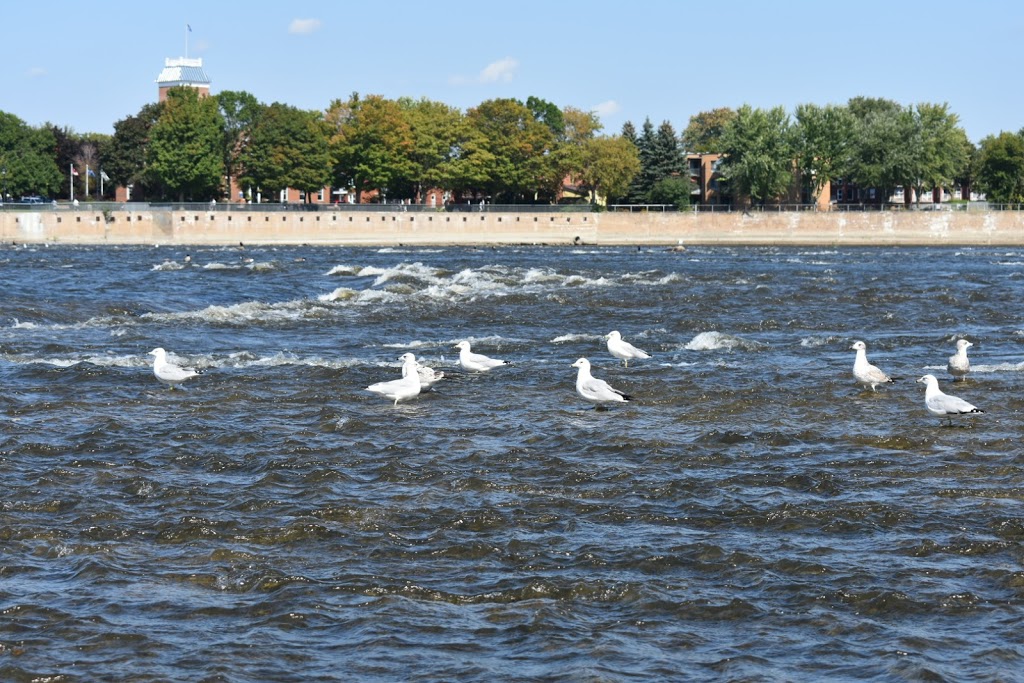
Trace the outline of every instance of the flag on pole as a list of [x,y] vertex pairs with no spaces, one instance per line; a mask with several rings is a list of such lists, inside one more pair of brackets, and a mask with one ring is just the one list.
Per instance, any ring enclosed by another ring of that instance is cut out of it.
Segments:
[[104,182],[109,182],[110,180],[109,176],[103,171],[101,169],[100,174],[101,180],[106,181]]
[[191,26],[188,24],[187,23],[187,28],[189,32],[192,32]]
[[96,173],[93,170],[89,169],[88,171],[87,169],[87,174],[91,177],[96,177]]
[[78,176],[79,174],[77,170],[72,163],[71,168],[71,175],[74,176]]

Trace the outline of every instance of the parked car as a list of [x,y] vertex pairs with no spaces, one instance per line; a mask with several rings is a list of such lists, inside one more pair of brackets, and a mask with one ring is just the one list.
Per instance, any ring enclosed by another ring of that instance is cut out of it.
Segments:
[[45,199],[39,196],[24,196],[20,198],[20,203],[25,204],[42,204],[47,203]]

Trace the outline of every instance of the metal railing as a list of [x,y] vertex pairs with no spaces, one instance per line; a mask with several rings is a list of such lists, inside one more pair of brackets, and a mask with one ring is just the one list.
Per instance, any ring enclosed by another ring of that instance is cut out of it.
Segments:
[[[416,213],[591,213],[598,209],[588,204],[494,204],[466,203],[435,206],[420,204],[327,204],[271,203],[247,204],[220,202],[216,203],[202,202],[170,203],[81,201],[76,205],[63,201],[38,204],[14,202],[0,203],[0,211],[8,212],[121,211],[189,211],[209,213],[234,212],[341,212]],[[833,203],[826,209],[814,204],[791,203],[758,205],[746,207],[727,204],[704,204],[696,203],[682,209],[666,204],[610,204],[603,209],[610,212],[647,213],[767,213],[800,212],[957,211],[1024,211],[1024,204],[1018,203],[1000,204],[981,201],[970,202],[916,203],[908,206],[901,202],[885,204],[869,203]]]

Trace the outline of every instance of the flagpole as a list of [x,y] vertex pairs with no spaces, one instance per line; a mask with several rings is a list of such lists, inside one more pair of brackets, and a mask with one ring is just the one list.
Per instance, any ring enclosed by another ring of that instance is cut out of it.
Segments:
[[73,201],[74,199],[73,179],[74,175],[73,170],[73,163],[69,163],[69,201]]
[[86,164],[85,187],[85,196],[88,201],[89,195],[89,168],[88,164]]
[[186,60],[188,57],[188,40],[189,26],[186,22],[185,41],[185,54]]
[[100,174],[100,194],[99,201],[103,202],[104,198],[104,183],[103,178],[104,174],[103,173],[102,168],[100,168],[101,173]]

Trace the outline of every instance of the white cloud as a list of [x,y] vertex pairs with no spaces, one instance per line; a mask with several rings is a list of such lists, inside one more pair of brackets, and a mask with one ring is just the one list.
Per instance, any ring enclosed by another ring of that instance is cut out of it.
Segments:
[[513,78],[519,62],[510,56],[490,64],[481,71],[478,79],[480,83],[503,82],[510,82]]
[[25,74],[30,78],[39,78],[48,75],[48,73],[46,69],[42,67],[31,67]]
[[602,117],[617,113],[621,108],[619,104],[614,100],[608,100],[594,106],[592,109],[593,112]]
[[486,66],[476,77],[470,78],[463,76],[453,76],[449,78],[450,85],[458,86],[476,84],[484,84],[498,82],[509,82],[513,80],[516,71],[519,65],[518,61],[510,57],[496,61]]
[[295,35],[304,35],[313,33],[321,28],[322,22],[318,19],[293,19],[289,26],[288,33]]

